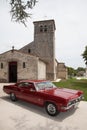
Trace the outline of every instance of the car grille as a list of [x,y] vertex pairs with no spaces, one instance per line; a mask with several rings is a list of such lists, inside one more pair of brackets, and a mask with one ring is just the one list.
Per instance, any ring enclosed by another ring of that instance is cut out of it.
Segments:
[[73,105],[78,102],[79,102],[83,99],[83,95],[82,95],[77,98],[73,100],[69,101],[68,106]]

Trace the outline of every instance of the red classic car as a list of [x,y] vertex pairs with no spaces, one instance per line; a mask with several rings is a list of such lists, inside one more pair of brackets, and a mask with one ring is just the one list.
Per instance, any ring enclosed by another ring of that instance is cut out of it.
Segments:
[[59,88],[55,86],[52,82],[48,81],[37,81],[33,80],[35,81],[25,80],[27,81],[21,81],[13,85],[11,85],[3,86],[3,88],[4,92],[5,92],[10,95],[10,97],[12,101],[16,101],[17,99],[21,99],[29,102],[40,106],[45,107],[46,110],[49,115],[54,116],[58,114],[59,112],[63,112],[68,110],[72,108],[75,108],[78,104],[83,98],[83,92],[79,90],[75,90],[63,88]]

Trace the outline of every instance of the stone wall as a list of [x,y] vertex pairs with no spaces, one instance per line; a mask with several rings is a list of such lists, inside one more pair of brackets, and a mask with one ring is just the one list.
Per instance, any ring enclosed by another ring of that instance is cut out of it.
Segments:
[[[31,56],[27,54],[21,53],[17,51],[14,50],[14,52],[10,51],[0,55],[0,64],[3,63],[3,68],[0,67],[0,82],[9,82],[9,62],[16,61],[17,63],[17,79],[18,81],[24,79],[37,79],[38,77],[38,71],[37,73],[38,69],[37,71],[38,65],[38,58],[33,56]],[[25,67],[23,67],[23,63],[25,63]]]
[[46,81],[46,65],[43,61],[39,60],[38,63],[38,79],[45,79]]
[[58,63],[57,66],[57,78],[63,79],[67,79],[68,74],[67,69],[64,63]]

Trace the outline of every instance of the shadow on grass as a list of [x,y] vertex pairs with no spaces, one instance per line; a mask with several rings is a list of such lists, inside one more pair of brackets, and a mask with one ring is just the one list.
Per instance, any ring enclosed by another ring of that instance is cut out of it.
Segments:
[[4,96],[0,98],[4,100],[7,102],[11,103],[20,107],[24,109],[25,110],[26,109],[34,113],[36,113],[40,115],[41,116],[45,117],[45,118],[60,122],[61,122],[65,119],[73,115],[78,108],[77,109],[73,109],[66,112],[62,112],[58,115],[54,117],[50,116],[46,113],[45,108],[40,107],[27,102],[21,100],[15,101],[17,102],[12,102],[9,97],[10,96]]

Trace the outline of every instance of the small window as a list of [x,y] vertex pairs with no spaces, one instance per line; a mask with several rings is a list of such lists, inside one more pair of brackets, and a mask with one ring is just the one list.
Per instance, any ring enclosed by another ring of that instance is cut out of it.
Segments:
[[44,28],[44,32],[47,32],[47,26],[45,24]]
[[40,32],[43,32],[43,26],[41,24],[40,28]]
[[28,53],[31,53],[31,49],[28,49]]
[[1,69],[3,69],[3,63],[1,63]]
[[23,68],[26,68],[25,62],[23,62]]

